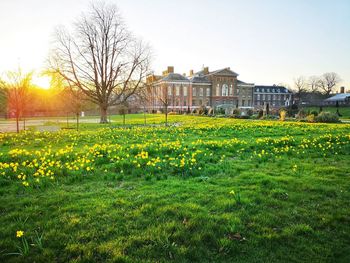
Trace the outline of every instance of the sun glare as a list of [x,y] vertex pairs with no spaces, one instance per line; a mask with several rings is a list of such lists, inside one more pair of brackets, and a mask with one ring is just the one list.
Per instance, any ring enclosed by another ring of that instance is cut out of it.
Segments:
[[44,76],[37,76],[33,77],[33,84],[34,84],[39,87],[43,89],[49,89],[50,87],[50,81],[51,81],[50,77]]

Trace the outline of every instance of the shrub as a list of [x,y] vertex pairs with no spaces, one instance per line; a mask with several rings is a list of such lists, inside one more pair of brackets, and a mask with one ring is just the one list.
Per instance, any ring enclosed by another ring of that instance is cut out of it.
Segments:
[[239,117],[241,114],[240,110],[237,108],[236,107],[233,111],[232,116],[235,117]]
[[322,112],[315,118],[316,122],[327,123],[335,123],[339,122],[339,118],[336,114],[328,112]]
[[286,115],[287,114],[286,110],[281,110],[280,113],[280,119],[281,121],[285,121]]
[[297,118],[301,119],[306,117],[307,116],[307,112],[306,114],[305,110],[301,109],[301,111],[300,109],[297,115]]
[[248,116],[252,116],[253,114],[253,110],[252,109],[248,109],[247,114]]
[[306,117],[307,122],[315,122],[315,115],[313,114],[311,114]]
[[314,110],[313,109],[310,113],[310,114],[316,116],[314,117],[318,116],[318,111]]

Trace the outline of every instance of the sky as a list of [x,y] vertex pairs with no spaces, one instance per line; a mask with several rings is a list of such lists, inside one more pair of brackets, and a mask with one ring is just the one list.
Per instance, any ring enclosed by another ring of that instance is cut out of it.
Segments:
[[[118,6],[130,30],[137,36],[148,42],[152,47],[154,55],[152,65],[154,72],[159,74],[169,66],[174,66],[177,73],[188,73],[191,68],[198,72],[205,65],[211,70],[229,67],[238,74],[240,80],[253,83],[266,85],[284,83],[292,85],[294,77],[320,75],[326,72],[335,72],[339,74],[345,87],[350,90],[350,0],[210,0],[178,0],[174,1],[154,0],[109,0]],[[53,38],[54,28],[59,25],[71,25],[89,6],[92,0],[0,0],[0,73],[15,69],[20,65],[25,70],[35,70],[39,72],[44,66]]]

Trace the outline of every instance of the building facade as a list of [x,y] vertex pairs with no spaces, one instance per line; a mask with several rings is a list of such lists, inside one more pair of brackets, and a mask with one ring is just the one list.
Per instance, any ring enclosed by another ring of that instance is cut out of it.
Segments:
[[168,111],[185,112],[189,112],[201,107],[212,108],[222,108],[226,109],[231,108],[251,109],[255,108],[258,109],[262,108],[268,103],[271,108],[277,108],[289,106],[292,102],[292,93],[286,88],[282,86],[257,86],[253,83],[247,83],[237,79],[238,75],[228,67],[210,72],[208,67],[204,67],[201,71],[195,73],[191,69],[189,75],[174,73],[174,67],[169,67],[160,75],[156,75],[152,74],[147,77],[148,108],[151,111],[164,111],[165,107]]
[[287,107],[291,105],[292,105],[292,92],[291,92],[286,88],[282,86],[272,85],[274,86],[264,86],[260,85],[258,86],[254,86],[254,99],[254,103],[253,104],[255,109],[261,109],[268,104],[270,108],[276,108]]
[[254,85],[237,80],[238,74],[233,71],[229,68],[226,68],[210,72],[208,67],[203,68],[203,70],[195,73],[191,70],[188,77],[184,74],[174,73],[174,67],[169,67],[161,76],[151,75],[147,78],[148,94],[150,95],[149,104],[149,109],[155,111],[162,110],[166,107],[168,110],[181,112],[190,111],[202,107],[221,108],[247,106],[252,106],[253,100],[252,89]]

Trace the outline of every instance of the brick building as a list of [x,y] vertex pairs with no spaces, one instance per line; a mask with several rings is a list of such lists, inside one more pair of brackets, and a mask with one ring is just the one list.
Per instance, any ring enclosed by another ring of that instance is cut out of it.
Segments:
[[149,108],[152,110],[162,110],[166,105],[169,110],[182,112],[197,109],[202,106],[215,108],[222,107],[224,108],[229,107],[252,106],[253,101],[253,96],[252,91],[254,84],[250,84],[237,80],[238,74],[228,68],[212,71],[207,67],[200,71],[195,73],[191,70],[188,77],[184,74],[174,73],[174,67],[169,67],[161,76],[157,75],[152,75],[148,76],[147,81],[150,96],[149,101]]

